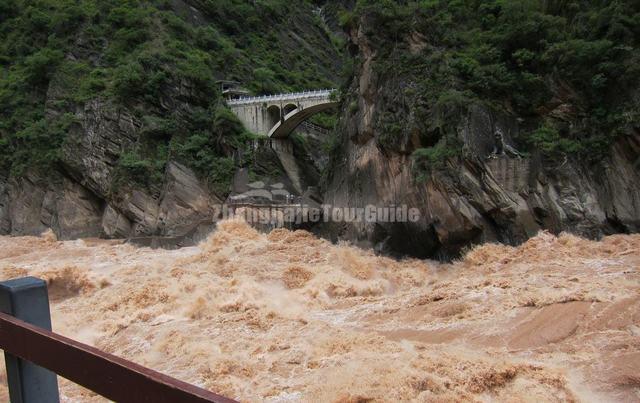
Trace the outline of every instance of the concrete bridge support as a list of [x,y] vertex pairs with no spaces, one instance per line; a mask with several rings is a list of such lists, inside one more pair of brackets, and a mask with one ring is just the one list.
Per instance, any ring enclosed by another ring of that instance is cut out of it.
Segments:
[[334,90],[322,90],[306,92],[234,99],[228,101],[228,105],[248,130],[268,137],[269,145],[277,155],[293,186],[300,195],[306,190],[302,188],[301,170],[293,154],[293,149],[289,135],[308,118],[315,114],[337,106],[337,102],[332,99],[331,94]]
[[266,146],[272,149],[278,157],[295,190],[298,194],[302,194],[305,189],[303,189],[301,176],[302,176],[301,170],[295,159],[293,152],[293,145],[290,139],[286,138],[269,138],[264,140],[256,140],[253,145],[254,150],[261,146]]

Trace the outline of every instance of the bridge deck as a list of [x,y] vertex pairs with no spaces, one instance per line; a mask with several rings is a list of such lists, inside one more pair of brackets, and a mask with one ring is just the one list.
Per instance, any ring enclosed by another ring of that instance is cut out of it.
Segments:
[[249,97],[244,97],[228,100],[227,105],[236,105],[258,103],[273,101],[277,101],[294,100],[314,98],[329,98],[331,94],[336,89],[327,89],[323,90],[320,90],[291,93]]

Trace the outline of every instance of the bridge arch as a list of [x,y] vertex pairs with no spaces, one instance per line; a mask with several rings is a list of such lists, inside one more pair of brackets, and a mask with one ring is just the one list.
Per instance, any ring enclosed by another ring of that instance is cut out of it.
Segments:
[[303,121],[316,114],[335,107],[338,105],[338,102],[329,101],[327,102],[318,104],[304,108],[298,108],[293,110],[284,116],[282,120],[275,124],[269,132],[267,136],[274,138],[285,138],[299,126]]
[[281,121],[282,115],[281,111],[279,106],[275,105],[271,105],[267,107],[267,112],[268,122],[270,126],[273,126],[277,124]]
[[273,137],[287,137],[295,128],[312,115],[334,107],[338,104],[332,97],[333,89],[318,90],[292,93],[237,98],[228,100],[227,104],[240,120],[246,128],[257,134],[265,135]]
[[293,103],[287,103],[283,108],[283,116],[285,116],[292,112],[293,111],[298,108],[298,105]]

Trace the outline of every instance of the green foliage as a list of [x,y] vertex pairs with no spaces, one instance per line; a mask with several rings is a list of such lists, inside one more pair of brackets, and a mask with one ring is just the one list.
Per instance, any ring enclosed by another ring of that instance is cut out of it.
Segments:
[[473,95],[469,92],[463,92],[456,90],[447,90],[440,94],[433,106],[433,119],[432,126],[440,129],[445,130],[456,124],[459,117],[465,114],[468,108],[474,101]]
[[[228,156],[252,137],[229,110],[222,107],[216,79],[238,79],[248,88],[260,93],[330,87],[338,64],[339,44],[323,33],[320,22],[310,16],[311,5],[306,2],[294,3],[278,0],[249,3],[235,0],[202,0],[196,5],[206,23],[191,23],[192,10],[165,0],[141,1],[137,0],[0,0],[0,152],[0,168],[17,176],[29,168],[45,169],[59,160],[69,124],[63,112],[81,109],[86,102],[99,97],[118,108],[129,109],[142,123],[135,145],[121,154],[116,172],[120,182],[128,180],[154,187],[161,181],[167,160],[175,157],[208,179],[215,191],[227,192],[234,163]],[[296,33],[296,40],[289,35],[293,29]],[[44,116],[62,116],[53,120]]]
[[152,115],[147,115],[142,118],[143,126],[140,134],[148,138],[170,140],[173,134],[177,132],[179,128],[179,124],[173,117],[165,118]]
[[312,116],[309,120],[310,122],[322,127],[326,129],[332,129],[336,126],[337,122],[337,117],[335,113],[330,113],[322,112]]
[[[343,22],[349,27],[362,21],[362,26],[376,55],[374,69],[387,79],[382,81],[396,94],[407,82],[416,86],[404,94],[410,101],[404,117],[396,117],[394,123],[383,115],[380,122],[390,122],[384,132],[402,135],[398,122],[409,122],[409,116],[419,116],[420,121],[433,122],[423,131],[435,128],[441,138],[443,125],[454,120],[461,122],[460,106],[472,103],[483,104],[494,110],[519,117],[530,127],[539,126],[558,99],[572,106],[576,112],[570,129],[553,133],[543,128],[523,137],[519,146],[538,148],[545,153],[602,154],[627,124],[622,116],[634,107],[633,94],[640,83],[640,3],[629,0],[610,2],[554,2],[539,0],[516,0],[460,1],[428,0],[395,2],[387,0],[359,0],[353,14],[346,17]],[[394,100],[389,112],[395,115],[401,100]],[[419,49],[408,45],[413,42],[422,43]],[[455,106],[458,112],[448,113]]]
[[212,189],[216,194],[223,195],[228,195],[235,170],[236,167],[232,158],[224,157],[220,157],[213,160],[210,169],[210,173],[207,179],[212,187]]
[[261,94],[273,94],[278,92],[279,88],[277,83],[276,76],[275,72],[268,68],[264,67],[261,67],[253,70],[253,81],[257,83],[253,86],[254,92]]
[[[60,155],[60,149],[66,137],[67,132],[74,120],[73,114],[65,114],[51,119],[42,118],[35,121],[15,134],[15,141],[20,145],[24,145],[13,150],[3,165],[9,162],[12,175],[20,175],[30,168],[41,169],[45,169],[58,162]],[[12,150],[5,139],[3,147]]]
[[158,159],[146,159],[134,151],[125,151],[120,157],[118,164],[118,175],[127,182],[132,181],[138,184],[148,185],[152,183],[157,183],[161,177],[160,168],[157,164]]
[[529,140],[545,156],[553,157],[561,155],[574,154],[581,151],[582,147],[581,143],[575,140],[564,138],[560,135],[558,131],[553,128],[546,126],[542,126],[530,134]]
[[303,150],[307,150],[309,146],[307,138],[299,133],[295,132],[290,135],[290,140],[294,143],[294,147]]
[[357,24],[357,17],[355,13],[345,10],[341,10],[338,15],[339,19],[339,24],[343,29],[347,30],[351,28]]
[[63,58],[63,54],[61,51],[48,48],[43,48],[24,58],[24,64],[22,68],[22,74],[26,83],[33,85],[39,85],[48,82],[56,68]]
[[402,119],[392,113],[386,112],[381,115],[379,123],[379,131],[378,144],[388,149],[392,149],[396,148],[397,142],[401,141],[405,133],[405,127],[403,124]]
[[460,145],[453,140],[449,139],[449,141],[444,139],[432,147],[422,148],[416,149],[412,154],[412,168],[418,180],[422,181],[428,178],[432,173],[443,170],[446,168],[447,161],[460,155]]
[[228,108],[220,106],[213,111],[197,111],[190,118],[192,124],[188,131],[182,135],[172,137],[170,146],[175,158],[187,165],[192,167],[207,180],[212,190],[222,196],[228,194],[230,185],[235,169],[235,165],[233,159],[225,156],[223,149],[223,138],[226,144],[240,150],[254,136],[247,132],[238,119]]
[[202,133],[195,133],[182,140],[175,141],[172,146],[176,153],[176,157],[181,161],[194,168],[205,177],[214,192],[222,196],[228,194],[230,185],[235,169],[235,165],[233,159],[222,156],[220,151],[214,141],[208,136]]
[[215,130],[219,131],[228,132],[239,133],[243,131],[243,127],[241,123],[235,114],[229,109],[225,107],[218,107],[215,112],[213,122]]
[[112,93],[122,102],[139,95],[144,94],[144,87],[146,74],[142,66],[139,63],[133,62],[131,63],[121,65],[115,68],[113,74],[113,80],[111,86]]

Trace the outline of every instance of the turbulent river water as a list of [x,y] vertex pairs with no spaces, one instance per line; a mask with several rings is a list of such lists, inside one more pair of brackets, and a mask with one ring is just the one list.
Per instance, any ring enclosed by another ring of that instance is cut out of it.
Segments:
[[[171,251],[140,248],[118,242],[99,240],[58,241],[48,233],[41,237],[0,237],[0,280],[30,275],[48,279],[54,331],[240,401],[366,402],[371,401],[640,401],[640,235],[614,235],[595,242],[568,235],[541,233],[519,247],[488,244],[471,249],[460,261],[449,264],[409,259],[398,261],[344,244],[334,245],[303,231],[276,230],[262,235],[241,221],[226,221],[200,246]],[[60,381],[63,402],[102,401],[99,397],[67,381]],[[0,401],[7,400],[5,369],[1,371]]]

